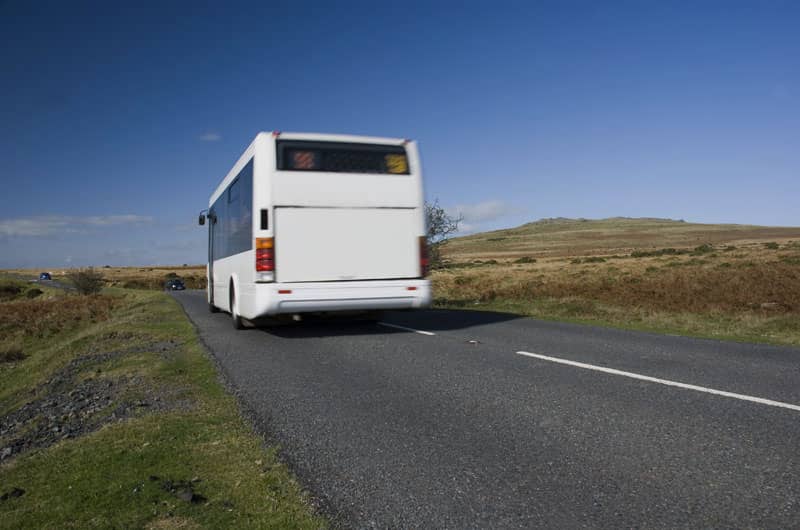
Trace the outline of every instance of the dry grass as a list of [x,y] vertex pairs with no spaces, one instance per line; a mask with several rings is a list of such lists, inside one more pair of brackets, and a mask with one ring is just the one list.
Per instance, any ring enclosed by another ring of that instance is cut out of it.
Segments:
[[86,323],[100,322],[108,319],[115,302],[115,297],[104,295],[81,296],[75,295],[63,295],[61,296],[28,300],[18,300],[0,303],[0,334],[4,341],[33,337],[40,338],[50,336]]
[[[194,265],[192,266],[164,266],[142,267],[106,267],[98,268],[94,270],[102,275],[106,287],[117,287],[150,290],[163,290],[165,282],[169,279],[177,277],[183,279],[187,288],[192,289],[204,289],[206,285],[206,269],[204,265]],[[39,276],[40,269],[17,269],[8,271],[18,276],[34,278]],[[72,271],[68,269],[52,270],[53,280],[69,283],[68,276]]]
[[[668,221],[615,219],[600,221],[571,221],[536,223],[501,233],[517,233],[511,238],[496,233],[480,234],[455,240],[447,250],[450,265],[432,275],[438,305],[448,307],[472,307],[516,312],[543,318],[563,319],[706,336],[800,344],[800,241],[777,237],[800,233],[800,229],[780,229],[717,225],[696,225]],[[490,239],[490,248],[476,249]],[[700,233],[709,240],[695,239]],[[518,256],[524,247],[524,259]]]
[[204,265],[197,266],[167,267],[114,267],[100,269],[110,286],[140,289],[162,290],[166,281],[171,278],[175,277],[183,279],[188,289],[204,289],[206,285],[206,269]]
[[612,218],[600,220],[583,220],[567,219],[543,220],[510,229],[481,233],[453,239],[443,249],[444,258],[456,261],[477,259],[507,259],[528,256],[535,258],[550,257],[584,256],[600,254],[628,254],[634,250],[649,250],[663,248],[692,248],[706,243],[716,246],[724,244],[739,246],[754,243],[774,243],[781,244],[800,240],[800,228],[790,227],[765,227],[745,225],[689,223],[664,219],[643,219]]
[[577,264],[561,261],[558,267],[544,265],[523,267],[505,264],[453,271],[440,271],[433,276],[437,297],[448,300],[469,300],[486,302],[501,298],[519,300],[541,297],[577,297],[625,307],[640,307],[669,311],[714,312],[764,311],[771,312],[800,312],[800,267],[775,260],[756,263],[749,260],[721,261],[717,258],[699,260],[692,258],[667,262],[625,263],[621,261]]

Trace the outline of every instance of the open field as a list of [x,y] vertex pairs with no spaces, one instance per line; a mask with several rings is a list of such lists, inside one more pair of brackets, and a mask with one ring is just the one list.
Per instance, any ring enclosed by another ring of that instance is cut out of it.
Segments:
[[319,528],[326,524],[316,517],[300,488],[277,457],[276,447],[266,448],[241,417],[235,399],[226,393],[183,311],[171,297],[161,293],[112,288],[99,295],[85,296],[6,278],[0,279],[0,454],[0,528],[198,528],[202,527]]
[[[182,278],[185,282],[187,288],[205,288],[206,278],[206,270],[205,265],[197,265],[189,266],[182,266],[115,267],[105,266],[96,268],[104,277],[106,286],[132,289],[161,290],[168,279],[174,277]],[[38,277],[40,271],[46,270],[52,274],[52,280],[66,281],[66,274],[71,270],[64,268],[57,269],[9,269],[4,272],[17,278],[26,278],[33,279]]]
[[537,258],[544,257],[568,257],[598,255],[626,254],[636,250],[648,250],[664,248],[693,248],[703,244],[720,245],[724,244],[738,246],[752,243],[800,241],[800,227],[766,227],[726,224],[701,224],[663,219],[650,219],[611,218],[599,220],[571,219],[546,219],[513,228],[480,233],[452,239],[444,249],[445,257],[455,261],[479,259],[514,259],[526,256]]
[[777,228],[730,225],[701,225],[665,220],[610,219],[597,221],[549,220],[507,230],[477,234],[452,240],[443,249],[448,265],[432,274],[438,306],[499,310],[537,317],[708,337],[800,345],[800,228]]
[[[442,247],[446,266],[431,273],[437,306],[503,311],[542,318],[715,338],[800,345],[800,228],[694,224],[671,220],[614,218],[602,220],[547,219],[515,228],[455,238]],[[182,267],[115,267],[98,269],[105,275],[108,285],[160,290],[166,278],[173,274],[185,279],[189,288],[205,288],[205,266]],[[38,271],[13,271],[22,276],[34,277]],[[54,280],[66,271],[54,271]]]

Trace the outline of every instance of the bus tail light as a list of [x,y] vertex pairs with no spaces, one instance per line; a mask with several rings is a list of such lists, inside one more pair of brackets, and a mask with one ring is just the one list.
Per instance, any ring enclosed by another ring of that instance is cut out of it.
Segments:
[[256,238],[256,272],[267,272],[275,270],[274,251],[274,242],[273,238]]
[[429,255],[427,242],[427,238],[424,236],[420,236],[419,239],[420,270],[420,276],[423,278],[427,276],[429,272]]

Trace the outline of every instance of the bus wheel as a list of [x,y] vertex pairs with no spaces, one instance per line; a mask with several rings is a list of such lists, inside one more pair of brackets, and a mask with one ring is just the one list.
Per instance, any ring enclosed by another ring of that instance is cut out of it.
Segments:
[[230,311],[234,329],[240,330],[244,328],[244,324],[241,318],[238,313],[236,303],[236,299],[233,284],[231,284],[230,291]]

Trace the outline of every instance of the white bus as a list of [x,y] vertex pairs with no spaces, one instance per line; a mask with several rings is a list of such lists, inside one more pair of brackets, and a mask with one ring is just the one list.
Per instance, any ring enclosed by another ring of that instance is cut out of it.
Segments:
[[208,209],[200,215],[200,225],[208,221],[207,295],[210,311],[229,311],[236,329],[243,328],[243,319],[254,320],[264,316],[293,315],[347,311],[373,311],[429,307],[431,300],[430,282],[426,278],[428,261],[425,243],[425,215],[421,168],[416,143],[409,140],[339,135],[283,133],[259,133],[210,197]]

